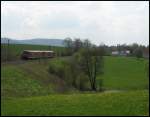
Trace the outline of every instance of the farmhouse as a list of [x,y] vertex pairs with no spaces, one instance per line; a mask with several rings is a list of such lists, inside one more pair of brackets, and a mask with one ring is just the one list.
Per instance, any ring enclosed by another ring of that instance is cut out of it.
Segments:
[[130,54],[130,51],[128,50],[125,50],[121,51],[112,51],[112,55],[114,56],[118,55],[119,56],[126,56]]
[[145,58],[149,58],[149,48],[147,48],[143,50],[143,57]]
[[54,51],[47,51],[33,50],[24,50],[21,56],[22,59],[30,59],[43,58],[53,58],[55,55]]
[[112,51],[112,55],[119,55],[119,51]]

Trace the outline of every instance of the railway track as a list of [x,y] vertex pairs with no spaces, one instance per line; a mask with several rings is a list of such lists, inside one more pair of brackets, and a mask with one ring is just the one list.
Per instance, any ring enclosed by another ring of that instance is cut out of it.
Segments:
[[[10,61],[1,61],[1,65],[13,64],[18,65],[20,64],[24,64],[28,62],[32,62],[33,60],[33,62],[38,61],[36,62],[40,61],[43,62],[41,61],[45,59],[39,59],[41,60],[37,59],[31,59],[27,60],[19,59],[20,60]],[[67,57],[60,57],[58,58],[65,59],[70,58],[70,56],[65,56]],[[49,58],[45,60],[52,60],[56,58],[57,57],[53,58]]]
[[1,62],[2,65],[9,64],[23,64],[27,62],[26,60],[18,60],[14,61],[9,61]]
[[[3,64],[17,64],[15,65],[19,64],[23,64],[29,62],[30,62],[34,61],[32,62],[37,61],[43,61],[38,59],[34,59],[32,60],[22,60],[10,61],[0,62]],[[49,58],[49,60],[50,60],[50,59]]]

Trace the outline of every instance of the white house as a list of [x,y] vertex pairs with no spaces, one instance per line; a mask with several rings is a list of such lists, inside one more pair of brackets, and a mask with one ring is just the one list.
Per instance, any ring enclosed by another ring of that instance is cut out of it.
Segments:
[[122,51],[112,51],[112,55],[113,55],[116,56],[114,55],[126,56],[130,54],[130,51],[129,50],[126,50]]
[[112,51],[112,55],[119,55],[119,51]]

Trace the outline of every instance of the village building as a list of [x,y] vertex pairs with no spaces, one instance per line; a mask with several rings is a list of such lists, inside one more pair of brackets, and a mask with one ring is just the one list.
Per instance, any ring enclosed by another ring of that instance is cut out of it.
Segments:
[[112,54],[114,56],[126,56],[130,54],[130,51],[128,50],[124,50],[122,51],[112,51],[111,55]]
[[149,48],[147,48],[143,50],[143,58],[149,58]]

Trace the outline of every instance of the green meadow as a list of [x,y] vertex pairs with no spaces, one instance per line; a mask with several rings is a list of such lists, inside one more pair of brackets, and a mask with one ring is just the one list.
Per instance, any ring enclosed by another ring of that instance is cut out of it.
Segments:
[[144,89],[148,89],[149,84],[148,83],[149,79],[146,72],[146,68],[147,60],[143,59],[144,58],[138,59],[137,59],[133,57],[105,57],[104,61],[105,61],[104,71],[105,71],[104,75],[98,78],[98,79],[101,78],[104,80],[104,88],[109,89],[127,90],[135,90],[139,89],[140,90]]

